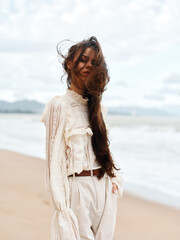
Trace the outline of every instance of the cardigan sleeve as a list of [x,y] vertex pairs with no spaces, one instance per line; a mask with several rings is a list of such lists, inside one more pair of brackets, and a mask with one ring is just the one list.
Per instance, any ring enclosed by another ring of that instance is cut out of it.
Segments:
[[61,97],[56,95],[51,101],[46,104],[42,117],[41,121],[45,123],[46,129],[46,185],[49,191],[51,201],[54,207],[54,214],[51,223],[51,240],[59,240],[63,239],[68,240],[80,240],[78,224],[75,214],[69,206],[69,186],[67,174],[64,135],[65,118],[61,104]]
[[[123,185],[124,181],[123,179],[122,172],[118,171],[115,168],[114,170],[114,175],[115,173],[116,177],[111,178],[111,182],[114,183],[116,183],[118,187],[117,192],[117,194],[118,198],[122,197],[123,193]],[[107,122],[107,114],[108,110],[102,103],[101,105],[101,109],[103,117],[107,130],[107,134],[109,135],[109,128]]]
[[111,178],[112,183],[116,183],[118,187],[117,192],[117,194],[118,198],[122,197],[123,193],[123,185],[124,181],[123,179],[122,172],[120,172],[115,169],[114,168],[114,172],[116,176],[116,177]]
[[46,104],[41,119],[41,120],[44,124],[46,128],[46,187],[49,188],[50,174],[50,164],[52,155],[53,147],[54,142],[58,127],[59,123],[59,116],[60,108],[58,113],[58,109],[57,105],[55,108],[55,99],[59,97],[57,96],[53,98]]
[[[58,127],[60,124],[59,119],[60,121],[60,115],[61,109],[60,104],[58,105],[57,101],[59,97],[60,96],[57,96],[53,98],[46,104],[44,111],[42,115],[41,121],[45,123],[44,124],[46,128],[46,186],[49,191],[50,189],[50,180],[51,166],[53,164],[52,160],[52,156],[54,144],[57,133]],[[52,193],[50,191],[50,197],[52,197],[53,197]],[[50,199],[53,200],[52,198]]]

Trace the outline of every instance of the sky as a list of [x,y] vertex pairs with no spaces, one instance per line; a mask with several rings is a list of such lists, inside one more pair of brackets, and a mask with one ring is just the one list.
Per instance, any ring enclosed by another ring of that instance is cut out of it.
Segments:
[[[68,39],[73,42],[77,42],[92,36],[96,36],[100,43],[107,63],[110,75],[110,81],[103,95],[103,102],[108,106],[125,106],[134,105],[147,108],[180,105],[180,16],[179,12],[180,6],[180,1],[176,0],[78,0],[30,0],[13,0],[0,0],[0,99],[11,102],[24,99],[35,100],[44,103],[48,101],[54,96],[64,94],[67,87],[65,77],[62,84],[61,77],[63,74],[62,66],[57,57],[56,46],[61,40]],[[69,50],[65,48],[65,53]]]

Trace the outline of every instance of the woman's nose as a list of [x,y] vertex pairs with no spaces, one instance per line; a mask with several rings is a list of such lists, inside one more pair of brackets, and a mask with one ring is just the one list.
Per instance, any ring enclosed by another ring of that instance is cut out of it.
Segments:
[[88,61],[86,66],[90,68],[92,67],[92,62],[90,61]]

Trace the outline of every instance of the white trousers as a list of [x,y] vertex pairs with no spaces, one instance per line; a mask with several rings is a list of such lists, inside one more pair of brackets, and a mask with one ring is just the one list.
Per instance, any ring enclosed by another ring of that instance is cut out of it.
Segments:
[[113,240],[114,231],[115,227],[116,220],[117,204],[117,194],[112,192],[112,183],[110,179],[106,173],[100,181],[96,176],[78,176],[72,175],[74,176],[68,178],[70,189],[70,207],[74,212],[77,218],[78,222],[80,235],[82,240]]

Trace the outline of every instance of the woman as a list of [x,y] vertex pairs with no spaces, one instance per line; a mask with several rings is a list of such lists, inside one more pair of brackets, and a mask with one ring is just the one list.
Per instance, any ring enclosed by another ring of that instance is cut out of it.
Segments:
[[123,191],[122,178],[118,171],[113,161],[109,148],[109,143],[106,126],[103,119],[106,113],[106,109],[101,104],[102,95],[109,80],[107,68],[101,48],[96,38],[92,37],[70,47],[67,56],[62,55],[60,51],[57,52],[64,58],[63,67],[67,75],[67,88],[66,93],[62,96],[56,96],[47,103],[42,116],[42,120],[46,127],[46,158],[47,162],[46,177],[46,181],[52,203],[54,207],[54,214],[52,219],[51,232],[51,240],[109,240],[113,239],[115,225],[117,205],[117,198],[121,196]]

